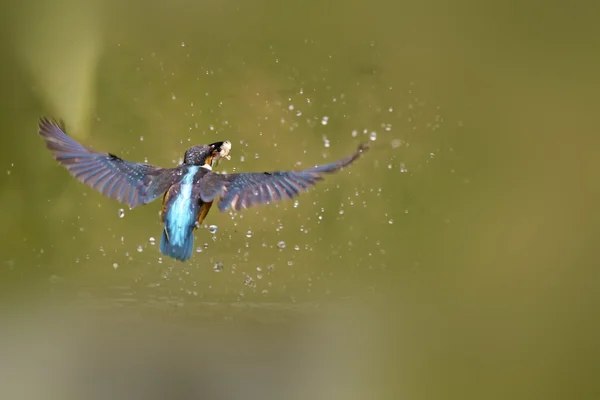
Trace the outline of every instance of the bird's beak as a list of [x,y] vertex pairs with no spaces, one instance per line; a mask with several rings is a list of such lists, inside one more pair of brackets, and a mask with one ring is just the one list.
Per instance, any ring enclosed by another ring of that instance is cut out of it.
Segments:
[[215,166],[217,165],[220,160],[220,159],[224,158],[228,160],[232,159],[231,158],[229,154],[230,151],[232,146],[230,141],[224,141],[213,152],[211,162]]
[[220,150],[219,155],[220,158],[224,158],[230,161],[231,157],[229,154],[230,151],[232,146],[230,141],[225,141],[221,146]]

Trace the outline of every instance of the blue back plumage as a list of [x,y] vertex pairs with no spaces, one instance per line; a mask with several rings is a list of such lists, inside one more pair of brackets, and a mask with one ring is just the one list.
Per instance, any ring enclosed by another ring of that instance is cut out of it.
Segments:
[[198,199],[194,199],[192,195],[193,191],[194,178],[200,167],[196,166],[192,166],[187,169],[180,183],[178,193],[174,194],[172,198],[169,198],[164,217],[164,227],[160,245],[160,251],[164,254],[181,261],[185,261],[191,257],[193,249],[194,238],[193,233],[198,216],[199,208]]

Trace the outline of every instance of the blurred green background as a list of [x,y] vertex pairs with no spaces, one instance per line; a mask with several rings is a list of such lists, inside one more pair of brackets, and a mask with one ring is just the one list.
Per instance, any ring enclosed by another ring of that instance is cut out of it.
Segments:
[[[310,366],[333,362],[328,371],[352,364],[353,371],[311,386],[310,395],[284,385],[272,398],[362,398],[462,399],[599,398],[593,372],[598,365],[597,281],[598,195],[598,6],[588,3],[526,2],[370,2],[184,1],[80,2],[72,0],[12,2],[3,2],[0,79],[0,122],[1,298],[9,315],[29,315],[26,311],[50,304],[80,311],[88,318],[98,313],[170,326],[173,339],[195,327],[218,325],[209,337],[238,333],[259,343],[302,336]],[[298,200],[221,215],[215,208],[204,222],[218,226],[214,235],[205,227],[196,232],[197,252],[189,263],[179,263],[161,256],[157,248],[161,230],[158,202],[130,211],[79,183],[56,164],[36,133],[39,116],[63,118],[70,134],[88,146],[132,160],[174,166],[190,145],[228,139],[233,143],[232,160],[218,165],[221,171],[257,171],[293,168],[332,161],[351,153],[360,142],[370,141],[373,149],[353,167],[331,177]],[[63,316],[35,319],[30,330],[42,332],[51,322],[64,327]],[[284,370],[305,363],[293,354]]]

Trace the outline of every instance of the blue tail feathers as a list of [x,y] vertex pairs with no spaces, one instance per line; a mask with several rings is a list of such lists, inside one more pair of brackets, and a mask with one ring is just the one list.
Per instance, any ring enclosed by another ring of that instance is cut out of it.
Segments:
[[160,245],[160,249],[161,253],[165,255],[173,258],[180,261],[186,261],[192,256],[194,239],[193,229],[190,229],[188,233],[182,237],[183,241],[170,241],[167,237],[166,231],[167,230],[163,229]]

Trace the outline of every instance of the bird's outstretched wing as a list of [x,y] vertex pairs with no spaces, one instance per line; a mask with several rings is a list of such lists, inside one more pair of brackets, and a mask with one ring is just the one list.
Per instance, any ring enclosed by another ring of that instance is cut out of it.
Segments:
[[75,177],[106,196],[128,205],[132,208],[152,201],[164,193],[176,178],[175,169],[165,169],[151,165],[126,161],[112,154],[98,152],[84,146],[68,136],[57,122],[42,118],[39,124],[39,133],[44,140],[48,149],[52,152],[55,159]]
[[218,208],[222,212],[231,207],[235,210],[272,202],[293,197],[315,185],[318,181],[323,180],[323,174],[335,172],[353,163],[364,152],[368,149],[368,144],[361,144],[356,152],[345,158],[335,162],[300,171],[284,171],[257,173],[220,174],[211,172],[206,174],[202,180],[201,197],[204,202],[213,201],[216,197],[220,197]]

